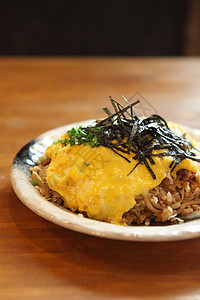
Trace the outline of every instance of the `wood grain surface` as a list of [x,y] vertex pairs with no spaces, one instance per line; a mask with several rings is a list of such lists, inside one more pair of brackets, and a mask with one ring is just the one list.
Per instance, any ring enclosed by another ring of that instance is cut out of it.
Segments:
[[51,223],[36,215],[21,203],[12,189],[9,176],[12,160],[21,147],[38,135],[52,128],[77,121],[105,116],[101,108],[107,104],[109,95],[121,100],[121,93],[128,98],[138,92],[154,106],[166,119],[200,128],[200,58],[194,58],[22,58],[18,57],[14,58],[2,57],[0,61],[0,126],[1,130],[0,149],[0,187],[1,191],[0,230],[0,299],[185,299],[200,299],[200,239],[175,242],[146,243],[117,241],[93,237],[67,230]]

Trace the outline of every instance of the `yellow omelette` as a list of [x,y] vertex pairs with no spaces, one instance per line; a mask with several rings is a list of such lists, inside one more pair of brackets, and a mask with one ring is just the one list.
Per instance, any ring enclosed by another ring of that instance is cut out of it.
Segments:
[[[103,146],[92,148],[89,144],[85,145],[64,146],[59,142],[58,144],[49,146],[46,152],[46,156],[52,160],[47,170],[46,177],[47,182],[50,188],[60,194],[63,198],[68,208],[74,211],[86,212],[88,217],[116,224],[122,224],[122,217],[123,213],[128,211],[136,204],[135,197],[140,194],[144,195],[160,184],[170,171],[169,165],[172,161],[172,156],[160,157],[154,157],[155,165],[150,165],[157,178],[154,180],[144,164],[139,164],[132,173],[128,175],[138,161],[132,160],[133,155],[129,154],[124,155],[132,161],[129,163],[110,149]],[[176,178],[176,172],[180,169],[185,169],[196,173],[200,172],[200,163],[185,158],[181,163],[179,163],[171,175]],[[184,128],[169,121],[168,125],[172,131],[180,134],[184,134]],[[187,136],[194,146],[200,149],[200,145],[188,135]],[[65,139],[68,135],[64,135],[61,139]]]

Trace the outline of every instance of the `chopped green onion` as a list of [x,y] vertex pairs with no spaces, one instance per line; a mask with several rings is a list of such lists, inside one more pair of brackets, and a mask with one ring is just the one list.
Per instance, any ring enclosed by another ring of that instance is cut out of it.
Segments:
[[32,181],[32,185],[35,186],[37,185],[38,181],[36,178]]
[[[87,144],[89,144],[92,148],[97,147],[101,145],[101,139],[95,135],[95,133],[88,131],[87,128],[83,128],[81,125],[77,130],[74,128],[71,129],[67,131],[67,134],[69,138],[65,138],[65,140],[60,139],[56,141],[53,142],[54,145],[60,143],[65,146],[70,145],[70,146],[74,146],[75,144],[79,145],[83,144],[84,146]],[[94,130],[96,131],[94,132],[98,132],[102,129],[98,128]]]

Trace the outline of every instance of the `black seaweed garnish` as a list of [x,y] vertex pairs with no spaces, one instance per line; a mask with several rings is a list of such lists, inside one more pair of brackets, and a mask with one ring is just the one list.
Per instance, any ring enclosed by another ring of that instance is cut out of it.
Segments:
[[[170,130],[165,120],[160,116],[155,114],[144,118],[139,118],[133,109],[134,106],[140,102],[138,101],[131,104],[125,99],[127,101],[128,105],[124,107],[119,103],[110,97],[110,101],[114,109],[114,113],[111,113],[108,108],[103,108],[108,117],[102,120],[96,122],[95,126],[90,126],[82,128],[85,132],[89,132],[96,136],[102,145],[113,150],[117,154],[125,159],[128,163],[132,162],[123,154],[133,154],[132,159],[137,160],[136,164],[127,175],[131,174],[136,167],[140,164],[144,164],[154,180],[157,178],[151,167],[154,163],[154,156],[160,157],[169,156],[173,157],[173,160],[169,167],[172,172],[180,162],[187,158],[195,161],[200,162],[200,158],[196,154],[198,150],[194,148],[190,141],[188,139],[185,134],[180,135]],[[160,153],[155,153],[155,150],[161,150]]]

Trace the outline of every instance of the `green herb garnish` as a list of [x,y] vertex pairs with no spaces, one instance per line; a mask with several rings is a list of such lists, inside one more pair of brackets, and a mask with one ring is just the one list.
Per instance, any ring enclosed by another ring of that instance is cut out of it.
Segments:
[[71,130],[67,131],[67,134],[69,138],[67,138],[63,140],[60,139],[54,142],[54,144],[56,144],[60,143],[64,145],[65,146],[69,145],[72,146],[76,144],[78,145],[85,144],[83,145],[89,144],[92,148],[97,147],[101,145],[101,139],[96,136],[95,133],[97,133],[99,130],[97,127],[94,131],[94,133],[88,131],[84,128],[81,125],[78,129],[72,128]]
[[38,180],[36,178],[32,181],[32,185],[35,186],[38,184]]

